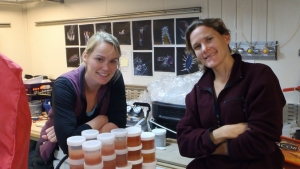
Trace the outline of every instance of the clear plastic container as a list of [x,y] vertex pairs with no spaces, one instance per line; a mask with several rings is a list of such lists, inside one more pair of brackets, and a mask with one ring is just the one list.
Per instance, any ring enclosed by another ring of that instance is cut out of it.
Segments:
[[142,157],[141,154],[142,145],[140,143],[140,146],[134,147],[128,147],[128,160],[130,161],[134,161],[138,160]]
[[150,163],[144,163],[143,161],[142,165],[142,169],[156,169],[156,165],[157,161]]
[[95,165],[87,165],[85,162],[84,165],[84,169],[102,169],[103,167],[103,163],[102,163]]
[[115,148],[114,144],[115,136],[113,133],[102,133],[98,135],[97,136],[97,140],[99,140],[102,142],[102,146],[101,153],[102,151],[102,156],[109,156],[115,154]]
[[155,152],[156,149],[154,148],[155,149],[147,150],[142,150],[141,153],[143,157],[143,161],[144,159],[143,163],[151,163],[155,161],[156,161],[156,157]]
[[128,131],[127,138],[127,146],[130,147],[136,147],[140,145],[141,143],[141,132],[142,132],[141,128],[132,126],[133,127],[129,127],[125,129]]
[[142,150],[147,150],[154,149],[155,147],[154,141],[155,137],[155,134],[151,132],[142,132],[141,136]]
[[69,162],[70,168],[71,169],[84,169],[84,159],[74,160],[70,159],[69,157],[67,160],[68,164]]
[[88,130],[83,130],[81,133],[81,135],[85,137],[87,141],[90,140],[96,140],[97,138],[98,133],[99,135],[99,131],[94,129],[86,129]]
[[82,148],[84,151],[84,157],[85,163],[87,166],[91,166],[98,165],[101,163],[102,163],[102,159],[101,150],[102,145],[101,141],[97,140],[90,140],[88,141],[87,141],[82,144]]
[[114,155],[106,156],[102,156],[103,164],[103,169],[115,169],[116,167],[116,154],[112,154]]
[[166,129],[158,128],[157,129],[153,129],[152,131],[155,135],[155,146],[158,147],[165,147],[166,145]]
[[116,167],[123,167],[127,166],[128,162],[128,155],[127,157],[128,153],[128,150],[126,149],[122,150],[115,150],[116,154]]
[[82,145],[86,140],[87,139],[83,136],[72,136],[68,138],[67,139],[67,143],[68,147],[69,157],[71,160],[79,160],[84,158],[84,153],[82,149]]
[[122,150],[127,149],[127,133],[128,133],[126,129],[120,128],[115,129],[111,130],[111,134],[112,132],[115,136],[115,139],[114,144],[115,146],[115,150]]
[[128,164],[124,167],[116,167],[116,169],[132,169],[132,165],[129,161]]
[[142,169],[143,158],[142,157],[138,160],[132,161],[127,161],[130,162],[132,165],[132,169]]

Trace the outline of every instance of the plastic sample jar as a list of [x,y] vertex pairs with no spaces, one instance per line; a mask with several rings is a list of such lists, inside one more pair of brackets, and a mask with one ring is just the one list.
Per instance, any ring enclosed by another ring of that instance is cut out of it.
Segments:
[[155,135],[155,146],[158,147],[165,147],[166,145],[166,129],[163,129],[159,128],[157,129],[153,129],[152,131]]
[[127,157],[128,153],[128,150],[126,149],[122,150],[115,150],[116,154],[116,167],[123,167],[127,166],[128,162],[128,155]]
[[87,139],[83,136],[72,136],[68,138],[67,139],[67,143],[68,147],[69,157],[71,160],[79,160],[84,159],[84,153],[82,149],[82,145],[86,140]]
[[115,169],[116,167],[116,154],[112,154],[114,155],[106,156],[102,156],[103,164],[103,169]]
[[114,142],[115,148],[115,150],[122,150],[127,149],[127,130],[122,128],[119,128],[111,130],[111,134],[112,132],[115,136],[115,140]]
[[102,163],[95,165],[87,165],[85,162],[84,165],[84,169],[102,169],[103,167],[103,163]]
[[112,133],[102,133],[98,135],[97,136],[97,140],[98,140],[102,142],[102,148],[101,150],[102,156],[107,156],[114,155],[115,153],[115,149],[114,145],[115,135]]
[[134,147],[128,147],[128,159],[129,161],[133,161],[138,160],[142,157],[141,154],[142,145],[140,143],[140,146]]
[[69,158],[68,158],[67,162],[69,163],[70,167],[70,169],[84,169],[84,159],[74,160],[73,160]]
[[129,161],[128,164],[124,167],[116,167],[116,169],[132,169],[132,165]]
[[145,169],[156,169],[156,165],[157,161],[150,163],[144,163],[143,161],[142,165],[142,168]]
[[155,137],[155,134],[151,132],[142,132],[141,136],[142,150],[147,150],[154,149],[155,147],[154,141]]
[[85,163],[87,166],[91,166],[98,165],[101,163],[102,163],[101,149],[102,145],[101,141],[97,140],[91,140],[87,141],[82,144],[82,148],[84,151],[84,157]]
[[156,149],[154,148],[155,149],[147,150],[143,150],[141,151],[143,158],[143,163],[151,163],[155,161],[156,161],[156,157],[155,152]]
[[138,160],[134,161],[129,161],[132,165],[132,169],[142,169],[143,158],[142,157]]
[[128,131],[127,138],[127,146],[130,147],[136,147],[141,145],[141,128],[132,126],[133,127],[129,127],[125,129]]
[[99,135],[99,131],[94,129],[86,129],[88,130],[83,130],[81,133],[81,135],[85,137],[87,141],[90,140],[96,140],[97,138],[98,133]]

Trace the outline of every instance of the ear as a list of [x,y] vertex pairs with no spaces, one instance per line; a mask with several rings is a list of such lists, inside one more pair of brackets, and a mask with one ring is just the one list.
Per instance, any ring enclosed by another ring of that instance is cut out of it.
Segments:
[[87,59],[88,57],[85,51],[84,53],[83,51],[82,56],[82,60],[85,64],[87,61]]
[[229,44],[231,40],[231,36],[228,34],[224,34],[223,36],[226,43]]

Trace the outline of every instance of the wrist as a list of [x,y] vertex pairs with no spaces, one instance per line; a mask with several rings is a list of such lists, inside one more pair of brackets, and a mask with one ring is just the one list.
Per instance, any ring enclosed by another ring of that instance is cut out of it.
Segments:
[[224,134],[224,128],[222,127],[219,128],[214,130],[210,133],[211,140],[212,140],[215,145],[216,143],[216,145],[221,143],[225,141],[227,139]]

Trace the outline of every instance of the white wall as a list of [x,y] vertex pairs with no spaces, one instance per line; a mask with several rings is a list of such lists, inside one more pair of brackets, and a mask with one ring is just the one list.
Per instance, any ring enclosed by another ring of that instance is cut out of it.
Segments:
[[[27,73],[36,74],[43,74],[47,75],[52,79],[71,69],[66,67],[64,36],[64,25],[46,26],[35,27],[35,22],[65,19],[95,17],[105,15],[128,13],[145,11],[202,6],[202,11],[199,17],[221,17],[232,32],[232,40],[243,41],[271,41],[275,40],[278,41],[278,60],[268,61],[257,60],[254,62],[268,64],[273,70],[279,79],[282,88],[288,87],[292,87],[300,85],[300,58],[298,55],[300,36],[300,12],[299,8],[300,4],[300,0],[225,0],[190,0],[186,1],[178,0],[65,0],[64,4],[49,2],[36,2],[26,4],[26,12],[20,7],[11,7],[3,11],[1,7],[0,14],[0,23],[4,20],[11,22],[19,21],[20,26],[14,30],[14,28],[0,28],[0,51],[18,60],[20,65],[24,67]],[[162,73],[154,72],[154,77],[133,77],[133,83],[138,84],[145,85],[155,79],[159,79]],[[288,102],[298,102],[299,98],[299,92],[291,92],[285,94]],[[23,47],[13,48],[15,40],[10,40],[11,36],[22,40],[15,42]],[[18,53],[25,53],[26,59],[31,60],[30,67],[24,59],[24,55]],[[122,49],[132,49],[132,46],[121,46]],[[5,44],[2,37],[9,41],[10,45]],[[4,18],[3,13],[6,15]]]

